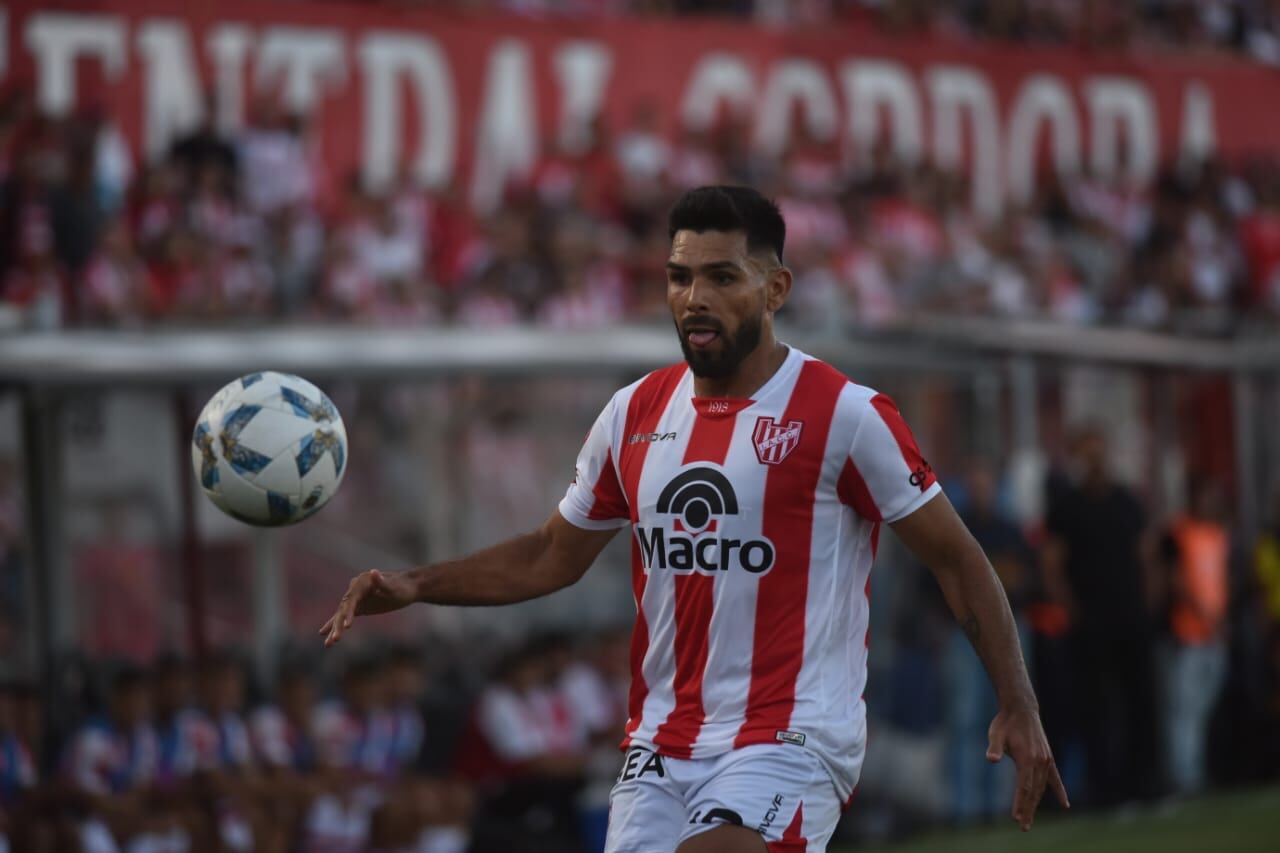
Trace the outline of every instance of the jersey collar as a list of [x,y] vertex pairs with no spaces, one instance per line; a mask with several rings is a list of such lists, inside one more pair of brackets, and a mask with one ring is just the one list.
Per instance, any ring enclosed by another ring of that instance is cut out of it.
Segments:
[[736,416],[740,412],[764,399],[781,387],[785,387],[791,382],[804,359],[803,354],[795,348],[788,346],[788,353],[783,363],[774,373],[750,398],[724,397],[705,397],[691,396],[692,404],[699,416],[719,418]]

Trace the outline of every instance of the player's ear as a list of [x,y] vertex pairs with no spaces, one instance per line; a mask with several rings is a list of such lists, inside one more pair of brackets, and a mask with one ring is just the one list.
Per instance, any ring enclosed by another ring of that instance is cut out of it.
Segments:
[[766,290],[767,310],[771,313],[775,313],[782,308],[789,296],[793,282],[792,272],[784,266],[778,266],[771,271],[766,282]]

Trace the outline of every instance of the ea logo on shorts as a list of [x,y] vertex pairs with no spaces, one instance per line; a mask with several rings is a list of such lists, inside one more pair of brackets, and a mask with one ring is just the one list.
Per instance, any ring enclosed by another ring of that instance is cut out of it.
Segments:
[[715,574],[737,567],[753,574],[763,574],[774,566],[776,551],[773,543],[766,538],[742,540],[718,536],[721,517],[739,514],[739,504],[732,485],[722,472],[709,466],[700,466],[685,470],[672,479],[661,491],[656,506],[657,513],[673,517],[670,530],[665,526],[636,526],[645,571],[669,569],[676,572]]

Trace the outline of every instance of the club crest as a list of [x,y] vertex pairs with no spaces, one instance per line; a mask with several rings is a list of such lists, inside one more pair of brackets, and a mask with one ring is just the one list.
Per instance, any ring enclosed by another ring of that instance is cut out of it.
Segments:
[[802,433],[803,421],[791,420],[784,424],[776,423],[772,417],[762,416],[757,419],[753,435],[753,442],[759,463],[775,465],[781,463],[798,445]]

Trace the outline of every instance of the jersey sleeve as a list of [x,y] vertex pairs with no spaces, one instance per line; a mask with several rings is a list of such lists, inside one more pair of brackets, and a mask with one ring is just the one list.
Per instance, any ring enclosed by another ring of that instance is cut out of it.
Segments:
[[849,454],[838,482],[840,500],[871,521],[894,522],[911,514],[941,491],[934,472],[922,455],[911,432],[893,401],[882,393],[856,403],[858,420]]
[[610,530],[625,526],[630,520],[630,510],[620,482],[613,447],[614,436],[619,431],[618,408],[616,397],[605,408],[594,424],[577,459],[574,478],[559,506],[559,513],[574,526],[590,530]]

